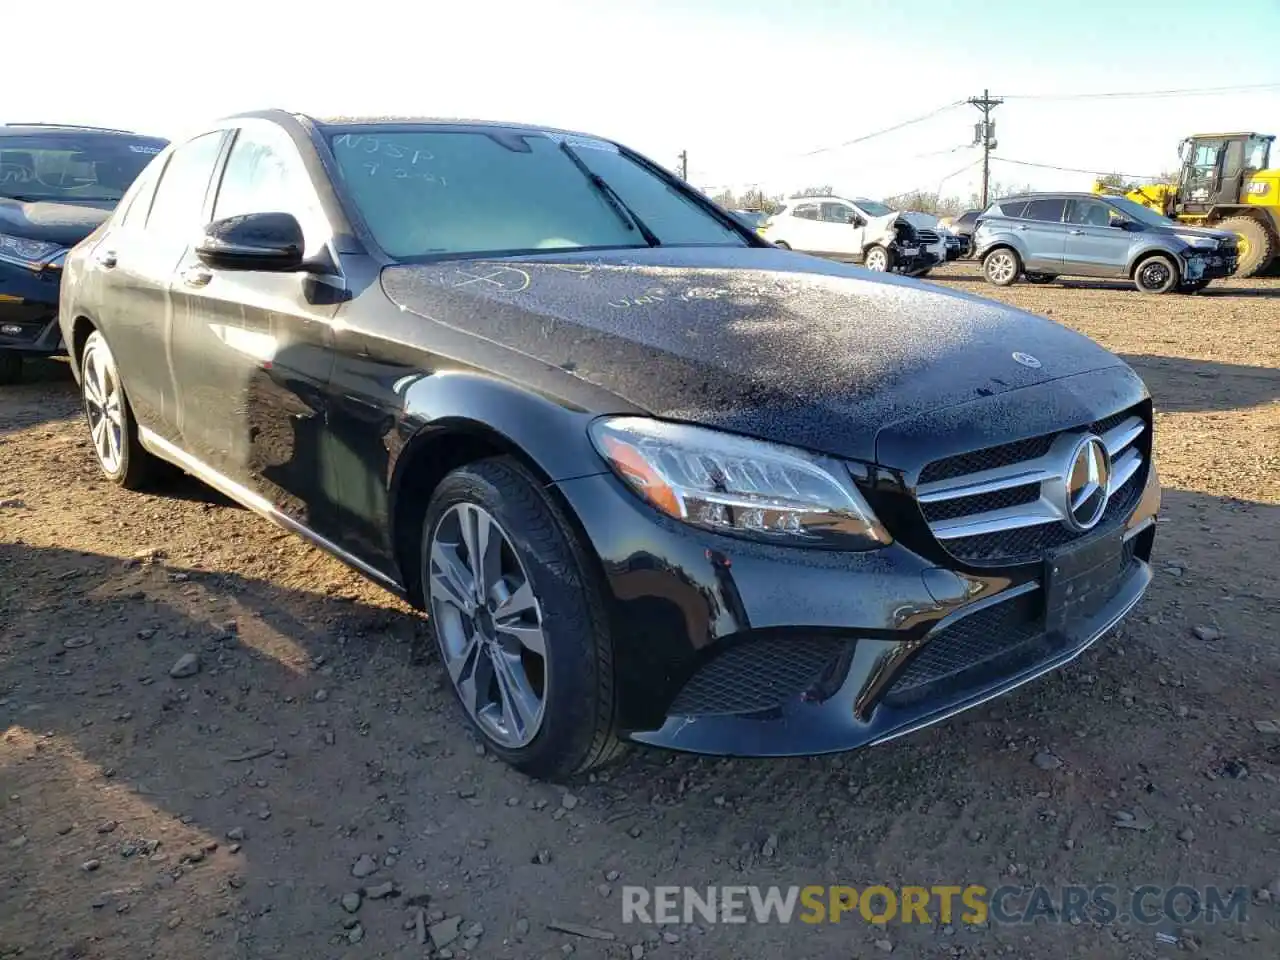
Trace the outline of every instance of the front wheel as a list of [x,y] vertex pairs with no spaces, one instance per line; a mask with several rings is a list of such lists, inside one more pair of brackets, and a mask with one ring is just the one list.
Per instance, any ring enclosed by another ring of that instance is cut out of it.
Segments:
[[111,351],[100,332],[94,330],[86,340],[81,359],[81,388],[83,405],[91,436],[92,445],[100,470],[111,481],[127,489],[142,489],[155,478],[159,462],[142,447],[138,439],[138,428]]
[[434,491],[424,520],[420,572],[431,625],[446,672],[470,722],[494,753],[527,774],[555,781],[607,762],[618,749],[613,727],[613,653],[601,591],[584,546],[547,489],[516,460],[501,458],[481,461],[453,470]]
[[1010,286],[1016,281],[1021,270],[1021,264],[1017,254],[1009,248],[998,248],[987,255],[983,262],[983,272],[986,280],[994,285],[1001,286]]
[[21,381],[22,371],[22,358],[20,354],[14,351],[0,350],[0,385],[13,384]]
[[1139,291],[1151,294],[1161,294],[1168,293],[1179,285],[1180,277],[1178,269],[1172,259],[1163,255],[1154,255],[1141,262],[1135,270],[1134,281]]
[[864,255],[864,264],[865,268],[874,272],[887,272],[891,270],[893,265],[893,258],[891,253],[886,247],[877,244],[869,248]]

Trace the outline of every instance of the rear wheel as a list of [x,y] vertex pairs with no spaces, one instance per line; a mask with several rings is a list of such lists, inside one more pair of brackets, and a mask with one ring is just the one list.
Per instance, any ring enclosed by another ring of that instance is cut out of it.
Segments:
[[1275,254],[1275,243],[1272,234],[1262,222],[1252,217],[1238,216],[1227,219],[1213,225],[1219,229],[1228,230],[1236,234],[1238,241],[1239,261],[1235,276],[1245,278],[1253,277],[1267,269]]
[[577,535],[543,485],[515,460],[501,457],[468,465],[450,472],[434,492],[424,520],[420,574],[432,629],[454,691],[474,728],[494,753],[531,776],[560,780],[610,760],[619,747],[613,731],[613,654],[600,589]]
[[81,388],[83,404],[90,431],[92,447],[101,471],[111,481],[128,489],[145,488],[155,477],[160,463],[139,444],[137,426],[111,352],[100,332],[94,330],[87,339],[81,357]]
[[983,262],[983,271],[985,279],[990,283],[999,286],[1010,286],[1016,281],[1021,270],[1021,263],[1016,252],[1008,248],[998,248],[987,255]]
[[865,268],[874,272],[887,272],[892,269],[893,259],[891,252],[886,247],[877,244],[870,247],[864,254],[864,264]]
[[1172,259],[1161,254],[1149,257],[1138,264],[1134,273],[1134,280],[1137,287],[1142,293],[1161,294],[1168,293],[1179,285],[1180,277],[1179,270]]
[[20,354],[14,351],[0,350],[0,385],[11,384],[19,382],[22,375],[22,358]]

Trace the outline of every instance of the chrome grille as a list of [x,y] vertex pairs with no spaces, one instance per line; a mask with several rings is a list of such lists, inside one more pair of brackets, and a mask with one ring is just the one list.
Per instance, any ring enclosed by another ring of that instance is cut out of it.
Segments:
[[1071,472],[1070,454],[1082,437],[1091,433],[1101,438],[1111,462],[1107,507],[1093,530],[1121,521],[1131,513],[1140,498],[1146,474],[1147,422],[1138,410],[1126,410],[1080,429],[1042,436],[950,457],[925,466],[915,494],[932,533],[954,557],[976,564],[1001,564],[1037,561],[1045,552],[1085,534],[1068,523],[1063,490]]

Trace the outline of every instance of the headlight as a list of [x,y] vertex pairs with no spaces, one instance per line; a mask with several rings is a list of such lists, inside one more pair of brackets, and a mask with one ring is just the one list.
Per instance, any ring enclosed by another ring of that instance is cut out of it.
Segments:
[[39,270],[51,256],[63,249],[63,245],[53,242],[36,240],[8,235],[0,234],[0,260]]
[[1185,243],[1195,249],[1204,250],[1209,250],[1216,249],[1219,242],[1212,238],[1205,237],[1194,235],[1188,235],[1178,234],[1177,237]]
[[850,550],[873,549],[890,543],[890,538],[856,488],[847,468],[836,460],[793,448],[708,429],[631,417],[597,419],[589,430],[597,451],[636,494],[667,516],[710,531],[782,544]]

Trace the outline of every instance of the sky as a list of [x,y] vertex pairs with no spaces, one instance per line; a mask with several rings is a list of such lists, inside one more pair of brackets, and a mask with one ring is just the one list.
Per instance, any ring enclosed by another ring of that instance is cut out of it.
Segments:
[[[56,57],[40,42],[6,43],[5,74],[29,80],[0,87],[0,120],[99,124],[176,138],[206,120],[244,110],[277,107],[319,116],[400,114],[509,120],[574,128],[619,140],[674,170],[679,152],[688,151],[689,180],[710,192],[758,185],[773,194],[830,183],[843,195],[881,197],[915,189],[967,196],[979,187],[980,153],[970,146],[979,111],[965,103],[900,131],[845,148],[825,149],[984,92],[1009,97],[997,111],[992,180],[1044,189],[1088,189],[1092,175],[1014,166],[1009,160],[1149,176],[1177,166],[1177,141],[1193,132],[1251,129],[1280,134],[1280,0],[1233,0],[1228,17],[1199,0],[1118,3],[1113,0],[916,0],[644,0],[493,0],[343,3],[222,0],[216,4],[175,6],[168,0],[59,0],[54,18],[29,4],[5,10],[9,36],[32,38],[57,25]],[[1268,91],[1142,99],[1042,100],[1015,97],[1269,84]]]

